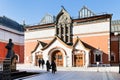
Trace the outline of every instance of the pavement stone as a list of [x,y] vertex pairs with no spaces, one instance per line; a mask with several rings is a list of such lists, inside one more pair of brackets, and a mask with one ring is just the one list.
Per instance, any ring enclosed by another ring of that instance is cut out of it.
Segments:
[[46,72],[46,68],[43,69],[38,67],[39,66],[35,66],[29,65],[31,66],[25,65],[24,66],[22,65],[23,66],[19,65],[18,64],[17,69],[22,70],[24,70],[30,72],[39,72],[44,74],[39,74],[32,76],[26,77],[15,79],[16,80],[120,80],[120,74],[118,74],[118,67],[98,67],[100,68],[96,67],[82,68],[76,67],[69,68],[59,67],[57,68],[58,72],[57,70],[56,74],[52,74],[51,72]]

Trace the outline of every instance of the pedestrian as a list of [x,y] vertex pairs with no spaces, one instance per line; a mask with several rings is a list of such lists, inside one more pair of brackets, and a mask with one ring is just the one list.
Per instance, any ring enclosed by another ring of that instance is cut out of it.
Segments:
[[38,61],[39,67],[41,66],[41,61],[40,57]]
[[55,74],[56,70],[57,72],[56,65],[56,64],[54,60],[53,60],[51,64],[52,72],[53,73]]
[[43,58],[42,57],[41,63],[42,61],[42,70],[44,67],[45,62]]
[[48,72],[49,72],[51,68],[49,60],[47,60],[46,63],[46,68]]

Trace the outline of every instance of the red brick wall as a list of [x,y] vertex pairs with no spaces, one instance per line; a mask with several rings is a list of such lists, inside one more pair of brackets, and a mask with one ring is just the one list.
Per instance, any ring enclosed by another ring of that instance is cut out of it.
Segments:
[[119,50],[118,45],[118,41],[112,41],[111,44],[111,52],[114,52],[115,56],[115,62],[111,62],[114,63],[118,63],[119,61],[119,52],[118,48]]
[[[14,44],[14,48],[13,49],[18,56],[19,54],[19,63],[24,63],[24,46],[22,45],[18,45]],[[5,47],[7,44],[8,43],[0,42],[0,57],[4,59],[5,58],[7,53],[7,49]]]

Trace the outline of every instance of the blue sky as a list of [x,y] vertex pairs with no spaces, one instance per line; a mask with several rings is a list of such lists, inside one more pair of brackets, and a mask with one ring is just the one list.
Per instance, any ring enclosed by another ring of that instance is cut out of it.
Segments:
[[113,18],[113,20],[120,19],[120,0],[0,0],[0,16],[4,16],[3,15],[16,21],[21,24],[22,24],[23,20],[25,20],[26,24],[35,24],[39,23],[41,19],[46,15],[44,14],[50,13],[48,14],[54,15],[56,16],[60,11],[62,9],[61,6],[65,6],[64,7],[71,16],[72,17],[76,17],[78,16],[78,12],[84,5],[86,6],[95,13],[97,14],[102,13],[106,13],[113,14],[112,20]]

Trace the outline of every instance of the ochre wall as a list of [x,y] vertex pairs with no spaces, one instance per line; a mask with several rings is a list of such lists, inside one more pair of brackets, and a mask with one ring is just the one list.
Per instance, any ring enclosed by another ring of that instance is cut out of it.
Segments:
[[[101,36],[92,36],[84,37],[80,37],[80,40],[86,43],[92,47],[96,49],[98,49],[98,48],[103,51],[102,60],[103,58],[103,64],[108,64],[109,63],[108,58],[108,43],[109,35],[103,35]],[[93,62],[94,64],[94,57],[92,52],[91,57],[93,59],[90,59],[92,64]]]

